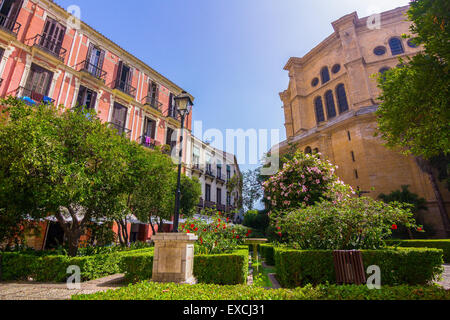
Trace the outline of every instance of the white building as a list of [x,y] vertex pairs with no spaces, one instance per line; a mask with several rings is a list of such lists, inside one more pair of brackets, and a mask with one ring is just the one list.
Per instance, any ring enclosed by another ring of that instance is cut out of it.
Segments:
[[[219,211],[228,213],[229,214],[235,211],[239,212],[232,217],[235,221],[239,217],[242,222],[242,214],[239,205],[241,197],[241,191],[239,187],[239,181],[241,178],[240,170],[235,155],[223,151],[213,147],[192,135],[188,135],[187,144],[186,175],[199,178],[202,188],[202,197],[198,206],[198,212],[205,208],[215,208]],[[235,182],[232,186],[228,185],[230,181]],[[233,187],[232,191],[229,187]]]

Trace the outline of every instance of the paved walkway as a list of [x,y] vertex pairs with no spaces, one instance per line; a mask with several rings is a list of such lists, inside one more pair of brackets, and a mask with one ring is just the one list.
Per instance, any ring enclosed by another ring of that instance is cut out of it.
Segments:
[[10,282],[0,283],[0,300],[66,300],[70,299],[72,295],[79,294],[89,294],[101,291],[106,291],[110,289],[115,289],[127,285],[124,281],[124,274],[118,274],[100,279],[90,281],[81,284],[81,289],[68,290],[66,284],[44,283],[20,282]]
[[437,282],[437,283],[445,288],[445,289],[450,290],[450,264],[446,264],[445,266],[444,264],[444,270],[445,268],[443,275],[443,279],[439,282]]

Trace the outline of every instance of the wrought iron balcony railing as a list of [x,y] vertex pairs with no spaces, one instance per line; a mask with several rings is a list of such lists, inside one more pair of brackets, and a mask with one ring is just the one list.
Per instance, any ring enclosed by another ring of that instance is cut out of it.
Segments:
[[148,136],[144,135],[145,136],[140,137],[140,139],[139,139],[142,146],[143,146],[150,149],[155,149],[156,146],[160,145],[160,143],[154,139]]
[[214,174],[213,170],[207,167],[205,173],[205,175],[211,177],[211,178],[215,178],[215,174]]
[[136,95],[136,88],[135,88],[130,84],[124,81],[122,81],[119,79],[117,79],[114,83],[114,89],[117,89],[133,97],[133,99]]
[[163,104],[156,99],[152,97],[148,96],[144,98],[144,104],[149,106],[156,110],[161,111],[162,106]]
[[216,207],[216,203],[211,201],[205,201],[204,203],[204,207],[207,208],[208,208],[212,209]]
[[62,61],[64,61],[67,53],[66,49],[62,47],[62,45],[50,38],[39,34],[34,37],[26,41],[31,41],[33,46],[40,48],[40,49],[49,53],[53,55]]
[[95,65],[86,60],[82,62],[75,66],[76,71],[83,71],[88,73],[94,77],[98,79],[105,80],[107,75],[107,72]]
[[32,89],[23,87],[18,88],[7,95],[13,95],[22,100],[27,104],[29,105],[33,105],[43,103],[48,104],[52,103],[53,105],[55,102],[55,100],[39,92]]
[[110,122],[109,124],[111,128],[116,129],[119,135],[125,135],[129,140],[131,137],[131,130],[124,127],[119,124],[114,123]]
[[2,14],[0,14],[0,28],[8,32],[14,34],[16,37],[21,27],[21,24],[10,18]]
[[200,164],[197,163],[192,165],[192,170],[195,171],[202,173],[203,173],[203,169],[201,168]]

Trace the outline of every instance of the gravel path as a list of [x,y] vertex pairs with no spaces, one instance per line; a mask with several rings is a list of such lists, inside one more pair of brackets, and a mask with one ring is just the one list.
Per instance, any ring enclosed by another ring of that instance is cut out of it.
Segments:
[[443,274],[443,279],[439,282],[437,282],[437,283],[445,288],[445,289],[450,290],[450,264],[447,264],[443,266],[445,270]]
[[0,300],[66,300],[70,299],[72,295],[79,294],[89,294],[101,291],[106,291],[110,289],[115,289],[127,285],[124,281],[124,274],[118,274],[100,279],[90,281],[81,284],[81,289],[68,290],[66,284],[21,282],[10,282],[0,283]]

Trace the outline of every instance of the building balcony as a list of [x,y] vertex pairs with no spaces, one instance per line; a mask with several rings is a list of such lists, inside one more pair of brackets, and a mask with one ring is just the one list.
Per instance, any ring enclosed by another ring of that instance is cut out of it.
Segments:
[[203,198],[200,198],[199,202],[197,206],[200,208],[203,208],[204,206],[204,202]]
[[16,37],[21,28],[21,24],[2,14],[0,14],[0,29],[12,34]]
[[98,79],[101,80],[105,81],[106,80],[107,72],[98,67],[86,60],[75,66],[75,70],[85,72]]
[[149,96],[148,96],[144,98],[144,105],[147,105],[154,109],[158,111],[161,111],[163,104],[156,99]]
[[207,208],[214,209],[216,207],[216,203],[211,201],[205,201],[204,203],[204,207]]
[[54,56],[59,59],[59,60],[64,61],[67,53],[67,50],[51,38],[50,38],[39,34],[34,37],[30,39],[26,40],[29,42],[31,41],[31,45],[40,49]]
[[228,213],[236,209],[235,207],[231,205],[227,205],[226,208],[226,212]]
[[19,87],[19,88],[12,92],[13,93],[8,93],[8,95],[13,95],[25,102],[28,105],[35,105],[43,103],[46,104],[54,104],[55,100],[43,94],[32,89],[27,88],[23,87]]
[[222,204],[217,204],[217,210],[223,212],[227,211],[226,210],[226,206]]
[[200,164],[194,164],[193,166],[192,164],[191,170],[200,174],[203,174],[203,170],[201,169]]
[[109,122],[111,123],[108,123],[110,127],[116,130],[119,135],[125,135],[126,138],[131,139],[131,130],[124,127],[119,124],[113,123]]
[[155,149],[155,147],[160,145],[160,142],[159,142],[152,138],[144,135],[145,136],[140,137],[140,139],[139,140],[141,145],[147,148],[151,149]]
[[122,92],[134,98],[135,98],[136,94],[136,88],[133,87],[133,86],[126,82],[119,79],[117,79],[114,83],[114,89],[117,89]]
[[217,175],[216,180],[218,183],[224,184],[227,182],[223,179],[225,178],[221,175]]
[[210,169],[207,168],[205,172],[205,176],[210,178],[213,179],[215,178],[215,176],[214,172]]

